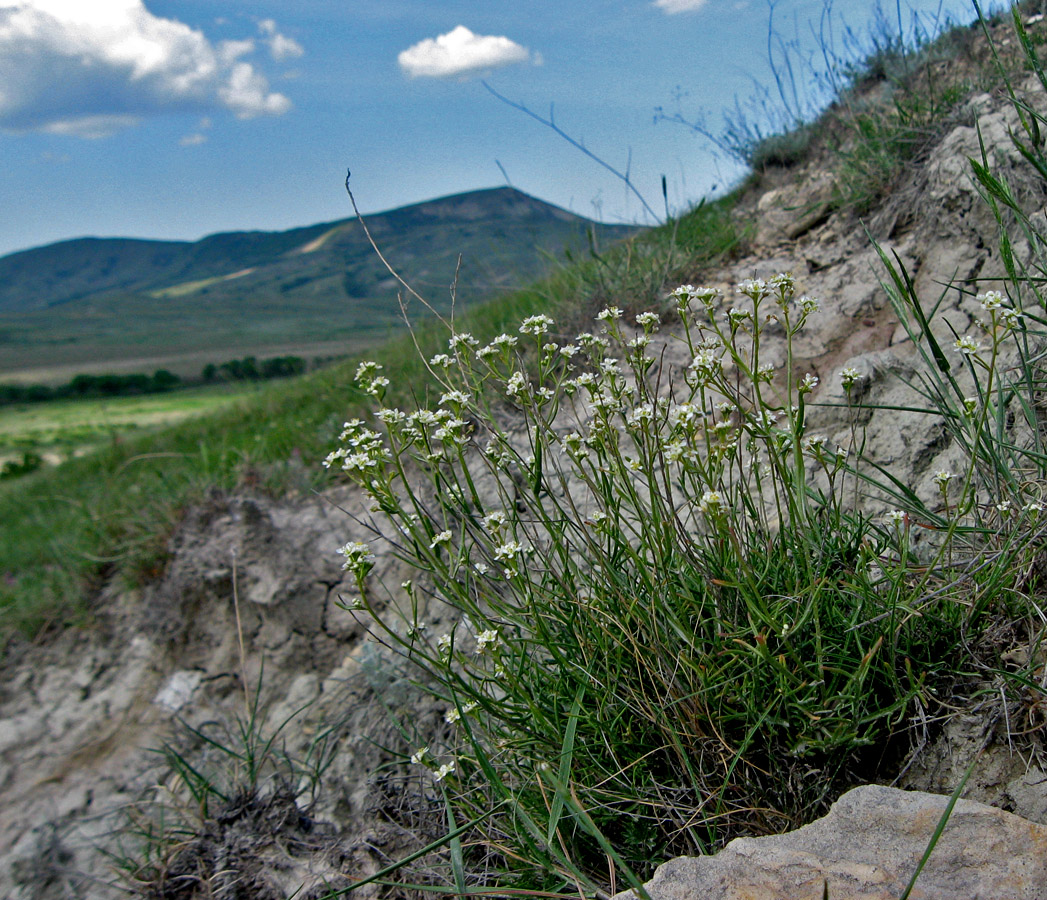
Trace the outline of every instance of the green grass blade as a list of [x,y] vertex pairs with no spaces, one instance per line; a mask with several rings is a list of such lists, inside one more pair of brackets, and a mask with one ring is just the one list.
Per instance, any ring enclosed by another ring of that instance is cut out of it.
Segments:
[[962,779],[953,792],[924,852],[908,884],[899,900],[908,900],[917,880],[928,862],[942,835],[952,814],[954,808],[981,755],[979,752],[968,767]]
[[[558,784],[566,786],[570,783],[571,767],[573,758],[575,741],[582,703],[587,687],[583,684],[579,687],[570,711],[564,737],[557,777]],[[546,838],[546,843],[552,846],[564,807],[565,794],[559,786],[556,790],[550,812]]]

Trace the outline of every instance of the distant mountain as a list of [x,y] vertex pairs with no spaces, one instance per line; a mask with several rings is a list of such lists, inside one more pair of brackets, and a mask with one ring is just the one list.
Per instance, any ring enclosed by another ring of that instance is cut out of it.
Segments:
[[[196,242],[87,238],[62,242],[0,257],[0,373],[37,367],[135,358],[148,359],[209,351],[230,356],[243,352],[361,338],[387,330],[398,319],[397,286],[367,241],[359,222],[352,218],[280,232],[235,232],[212,235]],[[534,280],[546,272],[550,257],[586,247],[591,227],[602,244],[636,232],[632,226],[602,226],[507,187],[450,196],[366,217],[367,224],[386,257],[415,289],[439,308],[448,308],[459,255],[462,260],[456,288],[458,304],[470,304]]]

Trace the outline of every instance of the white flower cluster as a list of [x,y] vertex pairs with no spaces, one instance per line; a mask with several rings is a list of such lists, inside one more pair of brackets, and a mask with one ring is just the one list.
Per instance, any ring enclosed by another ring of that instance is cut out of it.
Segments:
[[365,361],[360,363],[356,371],[355,380],[364,392],[378,398],[383,394],[385,389],[390,383],[388,378],[377,374],[383,367],[375,361]]
[[345,558],[342,568],[346,571],[351,571],[358,577],[362,577],[367,574],[376,562],[376,558],[368,544],[354,541],[346,544],[337,551]]
[[555,323],[553,319],[545,315],[535,315],[529,317],[524,320],[519,329],[520,333],[537,336],[546,334]]
[[391,456],[380,435],[369,429],[357,418],[344,423],[340,439],[343,445],[328,455],[323,462],[325,469],[337,465],[347,474],[366,473],[373,473]]

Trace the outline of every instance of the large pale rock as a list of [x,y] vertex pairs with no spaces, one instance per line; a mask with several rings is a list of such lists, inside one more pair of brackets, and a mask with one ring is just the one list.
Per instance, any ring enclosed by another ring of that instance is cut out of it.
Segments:
[[[872,785],[856,788],[843,796],[823,819],[786,835],[734,840],[716,856],[676,858],[660,866],[646,888],[652,900],[819,900],[827,883],[830,900],[896,900],[903,893],[922,856],[948,802],[947,797]],[[915,900],[1040,900],[1047,897],[1047,828],[978,802],[958,801],[942,836],[909,897]],[[632,891],[616,895],[621,900],[636,900]]]

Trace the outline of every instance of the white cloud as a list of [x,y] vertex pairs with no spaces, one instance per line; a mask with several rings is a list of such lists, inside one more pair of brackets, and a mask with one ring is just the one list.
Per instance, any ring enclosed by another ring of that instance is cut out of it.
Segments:
[[697,11],[706,5],[706,0],[655,0],[654,6],[661,9],[667,14],[672,15],[681,13]]
[[16,131],[39,131],[101,138],[155,113],[227,109],[241,118],[285,113],[292,105],[284,95],[270,91],[267,77],[241,58],[255,50],[253,40],[210,42],[202,33],[181,22],[152,15],[141,0],[0,0],[0,128]]
[[274,19],[265,19],[258,23],[259,31],[264,37],[273,58],[278,61],[293,58],[298,58],[304,55],[304,48],[295,40],[280,33]]
[[53,134],[94,139],[107,137],[123,129],[137,124],[141,121],[139,117],[130,115],[88,115],[65,119],[54,119],[40,124],[38,130]]
[[403,71],[411,77],[446,77],[471,74],[511,64],[525,62],[531,58],[528,50],[504,36],[477,36],[467,28],[460,25],[449,33],[423,40],[400,53],[398,57],[399,64]]

